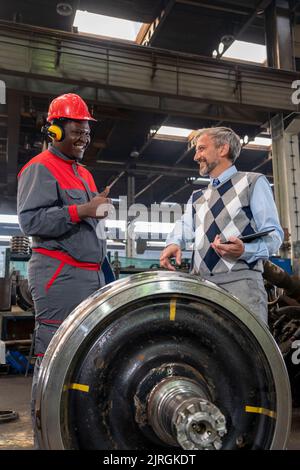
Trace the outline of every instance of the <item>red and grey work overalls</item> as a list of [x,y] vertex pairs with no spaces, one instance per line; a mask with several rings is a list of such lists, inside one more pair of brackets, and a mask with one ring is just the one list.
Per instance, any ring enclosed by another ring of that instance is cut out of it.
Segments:
[[36,318],[35,343],[35,354],[39,356],[43,355],[52,337],[61,323],[79,303],[105,284],[101,264],[106,254],[106,242],[96,237],[97,220],[91,218],[80,220],[77,213],[77,205],[88,202],[98,193],[92,175],[81,165],[63,155],[51,146],[50,149],[43,152],[32,159],[23,168],[19,174],[18,195],[18,213],[20,226],[25,235],[32,236],[33,242],[33,252],[28,269],[29,283],[34,302]]

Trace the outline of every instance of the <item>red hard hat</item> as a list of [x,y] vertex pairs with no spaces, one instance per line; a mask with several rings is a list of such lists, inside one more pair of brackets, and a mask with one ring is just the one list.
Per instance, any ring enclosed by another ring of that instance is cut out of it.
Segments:
[[80,96],[72,93],[67,93],[69,94],[64,94],[54,99],[50,104],[48,112],[47,121],[50,122],[55,119],[64,118],[78,120],[89,120],[96,121],[90,114],[87,106]]

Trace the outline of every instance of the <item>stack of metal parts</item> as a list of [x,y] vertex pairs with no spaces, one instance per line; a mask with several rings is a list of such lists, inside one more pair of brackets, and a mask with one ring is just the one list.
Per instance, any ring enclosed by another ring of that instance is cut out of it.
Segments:
[[0,311],[9,311],[11,308],[11,300],[13,295],[11,278],[0,278]]
[[10,243],[11,253],[23,255],[30,255],[31,248],[30,245],[30,241],[29,237],[25,236],[13,236]]
[[[28,284],[28,280],[21,276],[20,272],[16,271],[13,277],[16,287],[16,301],[19,306],[24,310],[31,310],[33,307],[33,303]],[[25,236],[13,236],[11,239],[11,258],[18,260],[18,256],[24,260],[29,260],[31,253],[31,245],[29,237]]]
[[33,306],[33,302],[29,287],[28,280],[22,276],[20,274],[17,270],[14,275],[16,286],[16,302],[21,309],[25,311],[32,310],[34,305]]
[[28,280],[22,276],[19,270],[17,270],[15,266],[11,266],[11,262],[28,262],[31,256],[31,247],[30,238],[25,236],[12,236],[10,244],[10,248],[6,249],[5,272],[5,277],[0,279],[0,311],[10,311],[13,305],[17,305],[25,311],[33,309],[33,303],[28,284]]
[[298,276],[291,276],[278,266],[267,260],[264,264],[264,277],[267,282],[266,287],[269,301],[268,305],[269,321],[270,330],[276,341],[283,355],[289,375],[291,385],[293,401],[293,406],[300,406],[300,367],[298,350],[300,343],[300,280]]

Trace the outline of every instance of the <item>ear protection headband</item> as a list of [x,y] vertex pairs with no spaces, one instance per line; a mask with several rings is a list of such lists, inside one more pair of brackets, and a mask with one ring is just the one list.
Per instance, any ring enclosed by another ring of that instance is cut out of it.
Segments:
[[58,141],[62,141],[65,137],[65,135],[63,127],[57,124],[48,124],[48,125],[42,127],[42,133],[47,135],[49,136],[51,140]]

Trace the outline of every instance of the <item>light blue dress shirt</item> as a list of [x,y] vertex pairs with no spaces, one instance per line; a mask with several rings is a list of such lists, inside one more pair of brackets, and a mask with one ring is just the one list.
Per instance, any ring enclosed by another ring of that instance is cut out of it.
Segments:
[[[257,229],[257,231],[264,231],[270,229],[274,229],[274,231],[260,239],[244,244],[245,252],[238,258],[251,263],[259,259],[268,259],[271,255],[276,254],[283,241],[284,234],[280,224],[278,214],[270,184],[265,177],[259,177],[255,184],[250,199],[250,206]],[[190,196],[183,216],[176,223],[174,228],[167,238],[166,242],[166,246],[175,243],[185,250],[187,243],[194,243],[194,225],[192,205],[192,195]],[[233,176],[237,171],[236,167],[233,165],[222,173],[218,178],[221,184]]]

